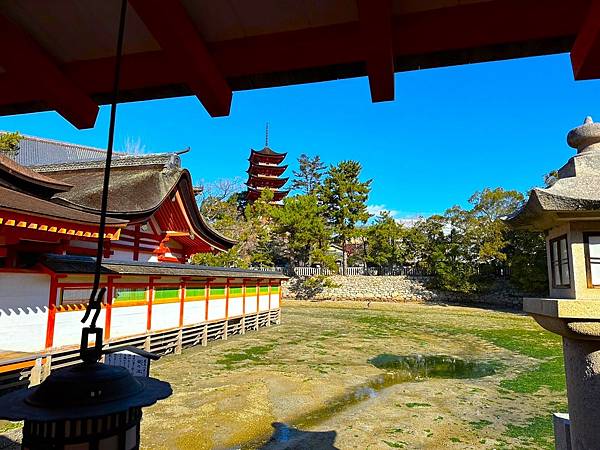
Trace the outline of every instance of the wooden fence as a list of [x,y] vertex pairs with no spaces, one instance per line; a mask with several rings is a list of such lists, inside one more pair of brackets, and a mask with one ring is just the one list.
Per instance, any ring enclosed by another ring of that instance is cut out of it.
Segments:
[[[390,268],[382,268],[357,266],[355,267],[347,267],[346,276],[358,276],[362,275],[375,276],[431,276],[432,274],[417,267],[405,266]],[[276,271],[292,277],[297,276],[305,277],[306,276],[328,276],[342,274],[342,269],[332,270],[327,268],[315,267],[295,266],[297,267],[257,267],[253,269],[264,271]]]

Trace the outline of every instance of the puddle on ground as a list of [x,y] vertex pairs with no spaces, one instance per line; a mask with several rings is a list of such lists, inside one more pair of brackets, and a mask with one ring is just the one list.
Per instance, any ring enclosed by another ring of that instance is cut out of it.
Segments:
[[479,378],[491,375],[495,373],[499,366],[496,362],[476,360],[465,360],[450,356],[440,355],[406,355],[402,356],[389,354],[382,354],[369,360],[368,362],[378,368],[390,371],[401,372],[413,379],[442,378],[449,379],[462,379]]
[[400,383],[436,378],[457,379],[467,379],[480,378],[492,375],[499,369],[500,365],[497,361],[467,360],[445,355],[403,355],[381,354],[367,361],[372,365],[386,371],[365,383],[352,388],[342,395],[333,398],[324,406],[308,413],[292,421],[288,424],[274,424],[275,431],[271,437],[249,442],[236,448],[247,450],[265,448],[277,448],[277,444],[285,444],[293,436],[305,429],[319,424],[348,408],[363,401],[377,397],[382,390]]

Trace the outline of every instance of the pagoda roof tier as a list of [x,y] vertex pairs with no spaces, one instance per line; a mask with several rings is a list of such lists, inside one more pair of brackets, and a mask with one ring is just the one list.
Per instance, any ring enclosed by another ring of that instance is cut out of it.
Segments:
[[251,175],[257,175],[278,176],[282,175],[288,167],[288,165],[271,165],[256,163],[258,164],[251,164],[247,172]]
[[[247,201],[254,201],[260,198],[261,193],[263,189],[259,189],[248,186],[247,197]],[[273,201],[281,201],[289,194],[289,190],[282,191],[276,190],[278,191],[273,191]]]
[[573,218],[579,220],[593,219],[597,221],[600,216],[600,192],[597,188],[600,184],[600,123],[593,123],[592,119],[588,117],[583,125],[576,128],[569,133],[567,140],[570,146],[577,148],[578,154],[572,157],[557,173],[557,179],[551,186],[544,188],[534,188],[531,192],[527,202],[513,215],[506,220],[512,227],[539,231],[543,231],[552,227],[558,222],[567,218]]
[[263,163],[272,164],[280,164],[286,157],[287,153],[280,153],[273,151],[270,147],[265,147],[261,150],[257,151],[258,150],[251,149],[249,160],[251,164],[259,164]]
[[264,188],[280,188],[286,184],[289,178],[280,178],[276,177],[262,176],[250,175],[245,185],[257,188],[263,187]]

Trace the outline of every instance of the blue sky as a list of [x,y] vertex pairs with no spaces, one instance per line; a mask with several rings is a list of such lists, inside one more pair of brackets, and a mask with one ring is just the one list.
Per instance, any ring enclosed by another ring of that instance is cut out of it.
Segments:
[[[441,212],[455,204],[464,204],[474,191],[497,186],[524,191],[542,183],[543,174],[559,167],[575,152],[566,145],[565,136],[569,129],[580,124],[586,115],[600,116],[600,81],[573,82],[568,54],[396,74],[396,101],[371,104],[367,79],[363,78],[235,93],[231,114],[228,118],[210,118],[194,96],[120,105],[117,119],[117,148],[123,148],[126,141],[140,142],[147,152],[178,150],[189,146],[193,150],[182,160],[197,182],[245,176],[249,149],[263,147],[265,122],[270,122],[270,146],[277,151],[288,152],[289,176],[300,153],[319,154],[326,163],[336,163],[347,158],[362,162],[364,179],[373,178],[373,187],[369,202],[373,211],[385,208],[402,218]],[[104,106],[94,130],[78,131],[54,112],[0,118],[0,129],[101,147],[106,145],[108,108]]]

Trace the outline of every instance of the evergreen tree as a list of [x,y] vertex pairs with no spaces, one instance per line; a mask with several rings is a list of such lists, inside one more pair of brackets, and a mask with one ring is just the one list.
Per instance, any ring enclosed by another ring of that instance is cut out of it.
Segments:
[[360,222],[365,222],[370,218],[366,204],[371,187],[372,179],[365,182],[360,182],[360,174],[362,167],[358,161],[342,161],[336,166],[331,166],[323,183],[318,189],[318,198],[326,219],[334,232],[337,243],[341,245],[343,254],[342,265],[342,273],[346,276],[347,270],[348,245],[352,237],[356,235],[356,225]]
[[326,257],[330,238],[330,233],[320,210],[316,196],[312,195],[300,195],[286,198],[281,207],[273,208],[272,214],[273,224],[273,234],[278,242],[281,255],[285,257],[292,265],[305,264],[310,265],[317,263],[329,265]]
[[18,154],[20,141],[22,137],[19,132],[8,132],[4,133],[0,133],[0,153],[4,153],[8,156],[15,156]]
[[386,211],[382,211],[373,224],[367,228],[367,262],[372,265],[379,267],[386,267],[391,268],[400,262],[402,258],[401,241],[403,233],[402,226]]
[[298,159],[299,166],[299,170],[293,172],[294,178],[292,185],[292,189],[298,189],[304,194],[310,194],[314,193],[316,188],[321,184],[321,180],[326,167],[318,155],[312,158],[303,153]]

